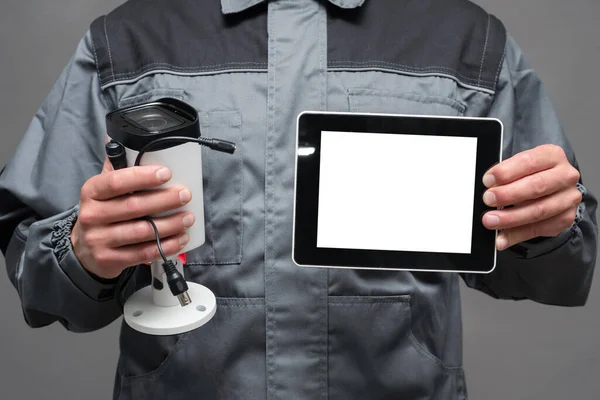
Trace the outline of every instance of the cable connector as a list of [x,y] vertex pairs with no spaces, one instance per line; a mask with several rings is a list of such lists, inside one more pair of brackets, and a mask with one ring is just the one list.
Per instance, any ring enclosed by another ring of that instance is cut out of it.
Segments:
[[173,295],[177,297],[182,307],[191,304],[191,299],[188,293],[188,286],[186,281],[184,277],[177,269],[175,264],[171,260],[167,260],[166,262],[162,264],[166,277],[167,283]]
[[210,149],[231,154],[235,152],[236,148],[236,144],[232,142],[220,139],[208,138],[200,137],[199,142],[200,144],[210,148]]

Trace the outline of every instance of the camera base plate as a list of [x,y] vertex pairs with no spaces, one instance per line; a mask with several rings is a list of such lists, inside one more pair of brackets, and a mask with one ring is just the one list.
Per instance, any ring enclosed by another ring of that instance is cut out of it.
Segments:
[[195,329],[203,325],[211,319],[216,312],[216,299],[213,293],[206,287],[192,282],[188,282],[188,293],[192,301],[189,305],[183,307],[178,304],[173,306],[161,306],[154,303],[153,298],[152,286],[147,286],[139,290],[128,299],[124,307],[124,319],[129,326],[140,332],[152,335],[170,335],[184,333]]

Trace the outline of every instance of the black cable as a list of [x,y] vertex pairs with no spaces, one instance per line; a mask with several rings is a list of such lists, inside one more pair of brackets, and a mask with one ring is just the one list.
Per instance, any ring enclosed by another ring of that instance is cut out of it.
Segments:
[[165,263],[169,262],[168,261],[166,255],[165,255],[161,245],[161,242],[158,230],[154,222],[151,218],[146,216],[146,217],[141,218],[145,220],[146,220],[151,224],[154,231],[157,244],[160,255]]
[[[172,269],[164,267],[165,265],[172,264],[172,262],[168,260],[162,248],[161,241],[158,229],[155,223],[149,216],[140,218],[147,221],[151,224],[154,231],[156,243],[161,257],[163,260],[163,268],[165,268],[165,272],[166,274],[168,270],[172,276]],[[115,294],[116,292],[117,301],[121,309],[124,309],[124,304],[121,300],[121,294],[124,287],[131,277],[135,271],[136,266],[132,267],[128,267],[125,272],[123,278],[118,281]],[[175,280],[179,277],[175,276]]]
[[200,145],[205,146],[217,151],[233,154],[236,149],[235,143],[218,139],[212,139],[200,137],[196,138],[181,136],[173,136],[171,137],[159,138],[145,145],[139,152],[133,165],[138,166],[144,153],[148,152],[153,148],[166,144],[175,143],[196,143]]
[[151,224],[154,231],[159,252],[163,260],[162,266],[166,276],[167,283],[173,295],[177,297],[182,307],[183,306],[188,305],[191,301],[189,295],[187,295],[188,287],[187,283],[183,275],[178,271],[175,263],[167,258],[162,249],[159,233],[154,221],[148,217],[142,217]]
[[[159,232],[154,222],[149,216],[140,218],[149,222],[153,229],[157,246],[161,257],[163,260],[163,269],[166,275],[168,285],[173,295],[177,297],[182,306],[189,304],[191,301],[187,294],[188,286],[182,274],[177,269],[175,264],[170,260],[168,260],[162,248]],[[117,300],[121,308],[125,307],[120,298],[121,292],[124,286],[134,273],[135,267],[129,267],[123,279],[118,281],[117,288]]]

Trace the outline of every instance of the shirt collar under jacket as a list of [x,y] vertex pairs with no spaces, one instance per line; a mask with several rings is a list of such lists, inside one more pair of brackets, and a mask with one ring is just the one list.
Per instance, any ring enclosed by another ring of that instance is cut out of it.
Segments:
[[[223,14],[228,14],[240,12],[249,8],[266,0],[221,0],[222,10]],[[342,8],[355,8],[361,6],[365,0],[328,0],[332,3]]]

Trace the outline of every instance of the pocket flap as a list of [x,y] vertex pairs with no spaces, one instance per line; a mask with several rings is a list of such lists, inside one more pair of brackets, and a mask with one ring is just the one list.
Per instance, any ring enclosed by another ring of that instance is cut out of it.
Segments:
[[119,108],[127,107],[152,101],[167,97],[173,98],[184,101],[185,89],[171,88],[154,88],[135,95],[122,97],[119,101]]
[[393,91],[365,88],[349,88],[348,93],[350,112],[365,112],[422,115],[433,115],[460,116],[464,115],[466,109],[465,105],[458,101],[449,97],[426,95],[409,92]]

